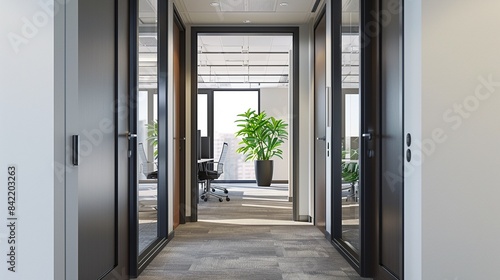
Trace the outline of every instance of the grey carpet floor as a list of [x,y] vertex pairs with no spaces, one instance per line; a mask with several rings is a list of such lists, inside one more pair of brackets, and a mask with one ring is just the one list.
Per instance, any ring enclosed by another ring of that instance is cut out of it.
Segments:
[[263,188],[248,184],[223,185],[228,188],[231,201],[218,202],[216,198],[210,198],[207,202],[199,201],[199,222],[180,225],[175,231],[175,237],[142,273],[138,279],[145,280],[174,279],[331,279],[362,279],[325,238],[317,228],[309,223],[292,222],[292,206],[287,197],[287,185],[280,185]]

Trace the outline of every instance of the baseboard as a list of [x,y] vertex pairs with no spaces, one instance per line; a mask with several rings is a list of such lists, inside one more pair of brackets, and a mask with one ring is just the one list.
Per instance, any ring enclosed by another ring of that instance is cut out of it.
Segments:
[[298,221],[303,222],[310,222],[312,221],[312,217],[308,215],[299,215],[299,217]]
[[325,234],[325,238],[330,241],[333,239],[330,237],[332,237],[330,233],[326,231]]

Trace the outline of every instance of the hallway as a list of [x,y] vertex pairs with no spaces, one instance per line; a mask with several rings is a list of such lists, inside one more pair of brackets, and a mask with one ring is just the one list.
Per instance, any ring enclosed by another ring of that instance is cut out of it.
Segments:
[[175,237],[157,257],[151,262],[138,279],[143,280],[176,279],[343,279],[362,279],[325,238],[320,231],[309,223],[292,222],[292,203],[287,201],[287,185],[278,185],[267,188],[259,188],[251,184],[223,185],[228,188],[231,201],[218,202],[214,197],[199,204],[199,222],[180,225],[175,231]]

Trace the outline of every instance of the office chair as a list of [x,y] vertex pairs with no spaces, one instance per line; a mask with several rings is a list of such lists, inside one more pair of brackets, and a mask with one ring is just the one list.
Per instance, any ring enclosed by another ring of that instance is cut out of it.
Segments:
[[[202,200],[207,201],[209,196],[213,196],[218,198],[221,203],[224,197],[228,201],[230,201],[227,189],[218,187],[211,187],[211,181],[218,179],[223,172],[223,168],[224,162],[226,157],[228,144],[223,142],[222,150],[218,161],[214,162],[207,162],[203,164],[198,172],[198,178],[203,185],[203,192],[200,197]],[[219,189],[224,190],[225,195],[215,193],[215,188]]]
[[157,179],[158,173],[156,169],[156,163],[148,161],[147,158],[143,144],[144,143],[139,143],[138,146],[138,151],[139,157],[141,161],[141,164],[140,164],[142,172],[146,177],[148,179]]

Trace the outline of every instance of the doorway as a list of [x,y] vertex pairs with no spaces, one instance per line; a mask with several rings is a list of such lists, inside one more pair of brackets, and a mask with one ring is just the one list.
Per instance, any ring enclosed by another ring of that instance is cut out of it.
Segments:
[[[292,48],[294,51],[290,54],[286,51],[286,60],[298,61],[298,28],[242,28],[224,27],[204,28],[201,27],[197,28],[193,28],[191,37],[192,47],[192,83],[191,108],[199,108],[198,103],[209,104],[210,101],[213,107],[213,100],[209,101],[207,94],[203,94],[204,91],[198,86],[201,78],[203,82],[210,83],[210,79],[217,78],[217,73],[212,73],[210,69],[208,74],[199,72],[198,65],[198,55],[204,51],[200,50],[197,43],[201,34],[208,35],[219,35],[223,34],[228,36],[236,34],[241,35],[266,36],[273,35],[277,37],[287,34],[292,35]],[[279,83],[281,78],[288,78],[292,79],[293,75],[298,75],[298,63],[294,63],[294,67],[291,68],[290,73],[286,73],[262,75],[251,74],[249,68],[254,67],[266,67],[266,65],[248,65],[248,61],[235,62],[235,66],[242,66],[247,69],[245,73],[234,73],[231,75],[219,75],[222,76],[230,76],[230,79],[226,84],[236,83],[241,85],[233,89],[243,89],[248,90],[252,89],[254,83],[257,91],[263,83]],[[290,97],[291,117],[289,117],[290,129],[290,138],[297,137],[298,131],[298,83],[292,82],[289,88],[291,92]],[[196,172],[192,172],[191,177],[191,221],[197,221],[198,217],[198,193],[197,176]],[[192,119],[191,132],[191,136],[196,136],[199,128],[206,127],[208,133],[213,122],[207,117],[209,125],[202,123],[198,124],[199,117],[196,110],[192,110],[191,121]],[[197,161],[196,156],[198,147],[196,137],[192,137],[191,146],[191,170],[197,170]],[[293,201],[295,206],[297,199],[296,193],[299,188],[294,188],[294,182],[297,182],[298,177],[297,172],[292,171],[288,180],[293,191]],[[240,48],[237,50],[230,50],[226,53],[222,52],[218,55],[231,55],[231,51],[235,54],[249,54],[249,50]],[[269,81],[256,82],[255,79],[264,79],[256,76],[267,76],[270,81],[274,75],[278,77],[278,81],[273,82]],[[215,152],[214,139],[211,139],[211,154],[216,156]],[[296,171],[298,167],[298,161],[291,161],[292,170]],[[299,220],[297,208],[294,206],[294,220]],[[292,155],[297,153],[298,147],[292,147]],[[218,91],[223,92],[230,91],[231,88],[226,88]],[[266,51],[260,51],[260,56],[266,56]],[[215,65],[204,65],[208,68]],[[202,97],[198,102],[198,96]]]

